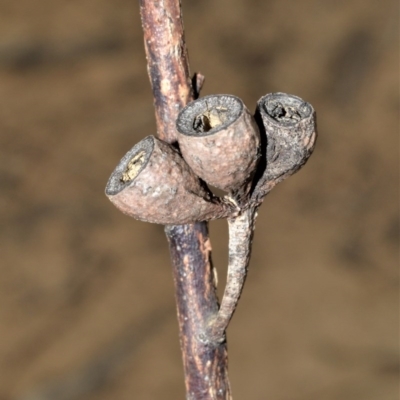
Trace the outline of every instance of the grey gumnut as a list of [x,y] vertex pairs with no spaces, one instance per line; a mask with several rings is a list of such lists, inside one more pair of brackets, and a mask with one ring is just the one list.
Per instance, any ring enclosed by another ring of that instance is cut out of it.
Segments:
[[211,95],[199,99],[190,103],[182,109],[177,118],[178,141],[183,157],[196,174],[208,184],[229,192],[240,193],[239,196],[245,197],[250,187],[249,185],[255,172],[260,155],[260,135],[258,127],[253,117],[243,103],[238,97],[230,95]]
[[210,192],[193,172],[182,158],[178,151],[170,145],[152,136],[148,136],[131,149],[121,160],[109,179],[106,188],[106,195],[115,206],[124,213],[139,220],[161,224],[172,224],[177,225],[225,217],[229,212],[229,206],[214,196]]
[[258,171],[259,175],[252,197],[252,202],[256,204],[262,202],[263,197],[277,184],[300,169],[306,162],[314,150],[317,136],[316,123],[316,115],[312,106],[297,96],[283,93],[272,93],[264,96],[257,102],[256,118],[262,135],[264,156]]

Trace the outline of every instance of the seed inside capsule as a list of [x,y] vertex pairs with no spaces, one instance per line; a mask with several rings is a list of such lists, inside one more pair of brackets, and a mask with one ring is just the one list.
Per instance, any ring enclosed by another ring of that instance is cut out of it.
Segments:
[[145,151],[141,151],[132,158],[129,162],[127,166],[125,171],[122,173],[121,180],[124,183],[130,180],[133,180],[138,174],[145,160]]
[[207,132],[220,125],[226,122],[227,118],[227,109],[222,107],[216,107],[209,110],[207,108],[207,111],[195,117],[193,123],[193,127],[196,132]]

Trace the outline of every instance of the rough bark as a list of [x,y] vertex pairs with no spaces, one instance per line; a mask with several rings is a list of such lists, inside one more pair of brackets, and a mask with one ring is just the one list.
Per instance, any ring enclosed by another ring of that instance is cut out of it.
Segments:
[[187,50],[185,42],[180,0],[140,0],[140,7],[148,71],[153,91],[158,135],[162,140],[172,143],[176,141],[176,121],[179,111],[190,101],[195,97],[190,76]]
[[170,244],[171,255],[174,265],[174,278],[176,293],[181,344],[188,400],[230,399],[230,386],[227,371],[227,353],[226,342],[218,343],[209,343],[207,330],[208,322],[218,313],[218,304],[216,295],[213,270],[211,260],[211,247],[206,224],[197,223],[193,225],[167,226],[165,230]]

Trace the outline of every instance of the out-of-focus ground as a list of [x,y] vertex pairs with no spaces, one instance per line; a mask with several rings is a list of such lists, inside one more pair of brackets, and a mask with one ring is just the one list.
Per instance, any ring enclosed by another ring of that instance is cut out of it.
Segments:
[[[173,400],[185,398],[168,251],[162,227],[135,221],[119,213],[103,195],[106,180],[123,154],[144,136],[156,133],[151,93],[147,77],[137,2],[124,0],[36,1],[0,0],[0,190],[1,246],[0,292],[0,400]],[[229,332],[230,374],[235,400],[394,400],[398,398],[399,341],[398,332],[398,7],[395,1],[185,0],[183,6],[192,71],[200,71],[207,77],[203,94],[230,93],[241,96],[251,110],[260,96],[276,90],[296,94],[313,104],[318,114],[319,138],[314,156],[302,171],[275,189],[262,206],[257,223],[252,262],[245,291]],[[224,221],[210,223],[215,260],[223,289],[226,261],[227,232]]]

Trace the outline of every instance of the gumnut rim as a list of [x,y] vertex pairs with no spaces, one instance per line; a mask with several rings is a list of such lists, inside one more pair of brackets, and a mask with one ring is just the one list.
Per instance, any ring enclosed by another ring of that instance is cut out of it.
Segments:
[[[197,100],[190,102],[187,106],[182,109],[178,115],[177,122],[177,128],[179,132],[184,135],[198,137],[212,135],[224,129],[236,121],[243,111],[244,105],[240,98],[232,95],[223,95],[211,95],[205,96]],[[196,128],[196,117],[202,116],[206,116],[206,118],[212,118],[212,113],[214,113],[216,118],[219,118],[219,123],[214,126],[209,126],[210,129],[205,129],[203,130]]]
[[274,124],[290,127],[311,116],[314,111],[312,106],[301,98],[296,96],[278,92],[265,95],[258,102],[259,108],[263,116],[268,119]]
[[[107,196],[112,196],[117,194],[123,190],[123,189],[131,184],[131,181],[138,177],[142,171],[146,166],[150,158],[154,148],[154,141],[152,136],[148,136],[142,140],[138,143],[124,155],[111,175],[106,186],[105,192]],[[135,176],[131,179],[124,181],[122,178],[124,173],[127,169],[129,163],[134,157],[139,154],[144,151],[144,158]]]

